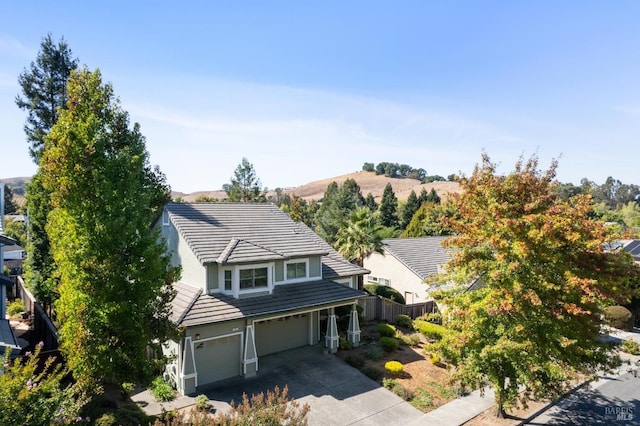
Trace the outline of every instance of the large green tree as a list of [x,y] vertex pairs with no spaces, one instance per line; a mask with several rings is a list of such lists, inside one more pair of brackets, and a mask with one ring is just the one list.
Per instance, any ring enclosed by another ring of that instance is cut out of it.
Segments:
[[243,157],[241,162],[234,171],[234,175],[231,179],[231,183],[223,185],[223,188],[227,194],[229,202],[266,202],[265,192],[262,189],[260,180],[257,176],[253,164]]
[[337,232],[344,224],[348,218],[350,213],[359,207],[363,206],[365,201],[358,184],[352,179],[348,179],[340,186],[335,182],[330,183],[326,190],[320,206],[315,215],[316,231],[323,239],[331,244],[335,242]]
[[447,219],[455,217],[457,213],[455,206],[451,203],[439,204],[432,202],[427,202],[422,204],[411,219],[409,223],[399,237],[403,238],[432,236],[451,235],[452,231],[447,223]]
[[[22,94],[16,97],[17,106],[28,113],[24,129],[29,145],[29,152],[34,162],[38,163],[42,154],[46,137],[57,120],[59,111],[66,107],[67,97],[66,84],[71,71],[77,67],[77,62],[63,37],[56,44],[50,34],[43,38],[36,60],[32,62],[29,69],[25,69],[18,79]],[[50,251],[50,244],[45,228],[50,201],[48,192],[44,189],[39,170],[27,186],[26,206],[29,216],[28,229],[29,241],[27,245],[28,258],[25,263],[25,280],[29,288],[46,309],[51,307],[51,303],[57,298],[57,280],[53,275],[53,257]]]
[[402,210],[402,215],[401,213],[402,219],[400,225],[401,229],[405,229],[409,224],[414,215],[420,206],[420,204],[416,194],[412,189]]
[[611,346],[599,339],[602,309],[605,305],[633,295],[627,284],[638,275],[638,268],[625,253],[604,251],[609,232],[602,223],[588,218],[593,204],[588,196],[580,195],[563,202],[554,194],[556,162],[545,172],[538,171],[538,157],[518,161],[513,172],[505,176],[496,174],[496,167],[484,153],[482,164],[476,166],[471,177],[459,179],[463,192],[451,195],[460,215],[448,221],[456,236],[446,240],[445,246],[456,250],[439,281],[466,283],[479,277],[485,285],[474,291],[464,291],[464,287],[443,297],[446,307],[445,325],[453,331],[441,340],[442,354],[454,365],[453,378],[465,387],[480,388],[488,383],[495,389],[496,415],[503,416],[505,407],[536,398],[553,398],[565,391],[576,373],[590,375],[619,362]]
[[394,227],[398,226],[397,208],[398,202],[397,197],[396,197],[391,184],[388,182],[384,189],[382,198],[379,209],[380,221],[383,226],[390,227]]
[[76,379],[89,383],[102,382],[144,382],[152,372],[153,365],[147,360],[147,350],[165,340],[171,329],[169,314],[171,293],[169,284],[177,278],[177,270],[171,267],[158,231],[153,225],[162,207],[171,197],[162,172],[149,165],[145,142],[137,123],[130,127],[128,114],[120,107],[110,84],[103,84],[100,72],[84,69],[72,74],[68,87],[69,101],[47,138],[41,165],[44,187],[51,195],[52,207],[46,229],[49,236],[60,282],[60,297],[56,303],[57,318],[60,323],[60,347]]
[[18,212],[18,207],[14,200],[13,194],[12,190],[10,186],[5,184],[4,189],[4,214],[10,214]]

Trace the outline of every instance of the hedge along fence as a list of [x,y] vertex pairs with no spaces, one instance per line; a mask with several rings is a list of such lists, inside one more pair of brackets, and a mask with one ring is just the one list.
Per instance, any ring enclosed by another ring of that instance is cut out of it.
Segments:
[[391,323],[395,323],[398,315],[406,315],[413,319],[418,318],[430,313],[437,312],[437,306],[434,301],[430,301],[421,303],[406,305],[378,296],[368,296],[358,300],[358,305],[363,308],[363,316],[365,320],[369,321],[373,320],[384,321]]

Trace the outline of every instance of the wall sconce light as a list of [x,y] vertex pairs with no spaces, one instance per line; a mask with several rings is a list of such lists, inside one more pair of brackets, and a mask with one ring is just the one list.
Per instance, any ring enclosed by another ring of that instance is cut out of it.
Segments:
[[199,340],[200,338],[200,334],[195,334],[194,338],[196,339],[194,340]]

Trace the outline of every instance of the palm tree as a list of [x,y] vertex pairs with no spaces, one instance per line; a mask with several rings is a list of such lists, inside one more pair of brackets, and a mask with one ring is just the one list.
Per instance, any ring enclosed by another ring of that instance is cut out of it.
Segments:
[[[364,258],[375,252],[382,253],[382,238],[380,234],[382,227],[368,208],[363,207],[354,211],[350,214],[349,219],[337,232],[334,246],[341,255],[351,262],[362,267]],[[358,288],[362,289],[362,276],[358,277]]]

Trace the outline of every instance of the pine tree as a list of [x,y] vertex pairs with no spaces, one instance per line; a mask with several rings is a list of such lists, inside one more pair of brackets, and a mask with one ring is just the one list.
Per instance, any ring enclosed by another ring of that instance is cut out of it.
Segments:
[[379,208],[380,218],[380,222],[383,226],[390,227],[396,227],[398,224],[397,211],[397,207],[398,201],[396,197],[392,187],[390,183],[387,183],[383,192],[381,203]]
[[229,202],[266,202],[265,190],[262,189],[260,180],[256,175],[254,167],[247,159],[243,157],[241,162],[235,170],[230,184],[225,184],[223,188],[227,194]]
[[406,203],[402,212],[402,218],[400,226],[403,230],[407,227],[420,205],[416,194],[414,190],[411,190]]

